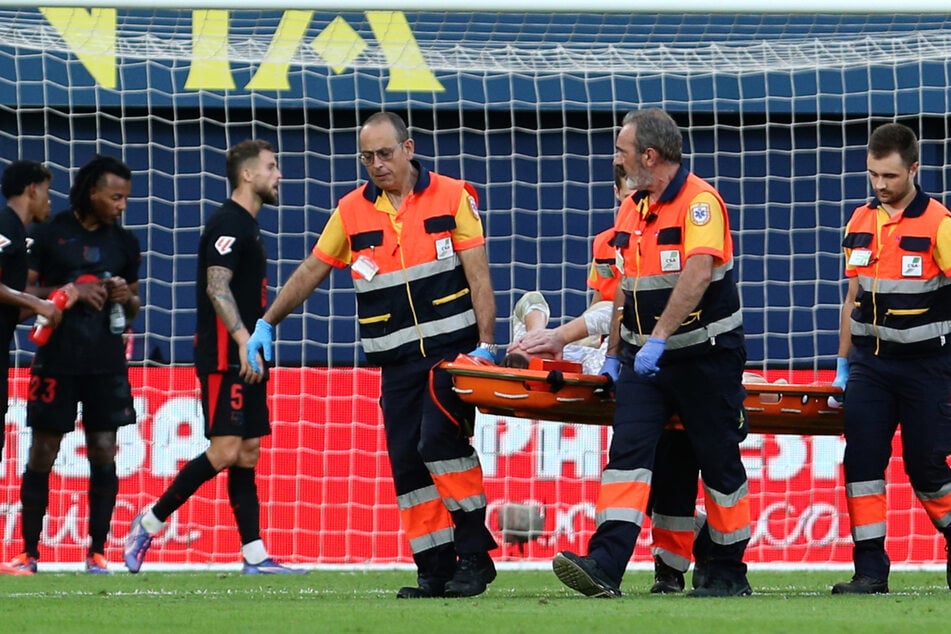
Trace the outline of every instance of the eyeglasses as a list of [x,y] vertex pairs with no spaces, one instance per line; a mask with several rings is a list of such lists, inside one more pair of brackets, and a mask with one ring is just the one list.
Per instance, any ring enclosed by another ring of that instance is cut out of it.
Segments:
[[391,147],[386,147],[371,151],[362,151],[357,154],[361,163],[368,166],[373,164],[376,157],[385,162],[391,160],[393,157],[395,152],[403,146],[403,142]]

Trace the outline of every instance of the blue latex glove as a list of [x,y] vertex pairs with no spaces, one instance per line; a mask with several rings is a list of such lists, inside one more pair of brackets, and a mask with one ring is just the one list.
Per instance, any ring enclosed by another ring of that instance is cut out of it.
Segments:
[[471,356],[477,357],[483,359],[492,363],[496,363],[495,355],[487,349],[478,347],[468,354]]
[[651,377],[656,375],[660,370],[658,362],[666,347],[666,340],[658,338],[651,337],[638,352],[635,357],[634,364],[634,370],[637,375]]
[[262,319],[258,319],[254,330],[246,344],[246,351],[249,363],[255,373],[262,372],[257,363],[257,358],[259,351],[266,362],[270,362],[273,357],[273,343],[274,333],[273,326],[268,322]]
[[836,364],[836,375],[832,385],[841,389],[844,391],[848,381],[850,368],[848,359],[843,357],[838,357]]
[[599,374],[607,376],[612,380],[612,384],[616,383],[619,377],[620,367],[619,361],[616,355],[606,355],[605,360],[601,368]]
[[841,407],[844,402],[844,392],[846,388],[850,371],[848,358],[838,357],[836,364],[836,375],[833,381],[832,385],[843,390],[843,395],[830,396],[828,400],[828,406],[836,408]]

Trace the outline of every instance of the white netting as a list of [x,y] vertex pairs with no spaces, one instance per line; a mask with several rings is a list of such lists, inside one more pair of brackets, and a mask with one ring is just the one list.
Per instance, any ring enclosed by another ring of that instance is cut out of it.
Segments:
[[[64,208],[70,177],[96,151],[120,155],[134,169],[133,198],[124,220],[143,242],[143,312],[135,323],[133,363],[147,365],[140,388],[143,429],[151,430],[158,410],[175,395],[183,436],[195,421],[194,387],[189,368],[194,320],[195,249],[203,220],[228,193],[223,171],[225,148],[249,136],[268,138],[277,148],[284,176],[279,209],[265,208],[260,217],[269,254],[272,294],[307,254],[338,198],[366,178],[356,158],[357,125],[368,113],[384,108],[406,115],[423,165],[473,182],[480,194],[500,312],[497,339],[507,340],[509,311],[524,291],[539,289],[547,295],[554,321],[581,313],[590,296],[584,288],[592,236],[612,223],[611,163],[617,123],[628,109],[659,106],[671,112],[685,130],[687,165],[719,187],[729,205],[736,241],[751,367],[787,370],[829,368],[836,349],[841,281],[840,233],[848,212],[868,195],[864,158],[868,131],[879,121],[899,119],[922,136],[922,186],[943,200],[951,190],[946,173],[951,19],[947,14],[809,14],[457,13],[378,11],[180,11],[0,8],[0,157],[46,160],[54,171],[54,208]],[[345,380],[325,376],[323,365],[346,373],[363,362],[356,339],[354,300],[348,274],[341,272],[280,326],[277,362],[286,369],[318,366],[298,376],[280,372],[274,382],[276,426],[294,426],[276,443],[274,476],[267,481],[270,519],[301,559],[334,562],[406,560],[397,532],[379,434],[373,376]],[[496,498],[530,497],[562,508],[569,499],[593,499],[593,474],[584,469],[581,484],[549,479],[575,436],[545,427],[516,438],[512,427],[493,423],[518,451],[556,452],[513,468],[503,445],[491,458]],[[123,484],[121,515],[162,489],[168,476],[151,468],[151,455],[168,449],[146,432],[145,455]],[[181,521],[205,528],[230,524],[227,508],[212,504],[212,515],[193,510]],[[194,551],[194,561],[233,556],[233,543],[215,541]],[[14,500],[20,461],[8,461],[7,499]],[[807,479],[806,491],[835,485],[828,474]],[[18,365],[29,363],[25,331],[18,333]],[[604,447],[597,442],[580,462],[595,464]],[[837,449],[823,444],[826,465],[838,465]],[[203,492],[203,504],[222,494]]]

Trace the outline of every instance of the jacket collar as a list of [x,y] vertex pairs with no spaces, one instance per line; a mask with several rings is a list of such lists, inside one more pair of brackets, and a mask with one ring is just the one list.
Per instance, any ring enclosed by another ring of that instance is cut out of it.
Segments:
[[[429,170],[423,167],[415,160],[410,160],[417,172],[417,179],[413,189],[413,193],[419,193],[427,189],[431,182],[431,174]],[[367,183],[362,196],[373,204],[383,194],[383,190],[376,186],[372,180]]]
[[[916,184],[916,195],[902,213],[902,217],[913,218],[921,216],[930,203],[931,197],[922,191],[919,185]],[[874,210],[878,208],[882,205],[877,198],[873,198],[868,207]]]
[[[673,178],[657,201],[657,203],[663,203],[668,202],[674,199],[685,185],[689,172],[682,164]],[[633,194],[634,200],[639,203],[650,195],[646,190],[639,190]]]

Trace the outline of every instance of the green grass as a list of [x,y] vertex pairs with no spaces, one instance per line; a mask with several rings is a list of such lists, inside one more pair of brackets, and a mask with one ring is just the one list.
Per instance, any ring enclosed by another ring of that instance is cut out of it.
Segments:
[[947,630],[950,594],[942,572],[893,572],[890,596],[831,597],[830,584],[848,578],[845,572],[778,572],[752,571],[749,576],[755,592],[753,597],[724,599],[688,599],[682,596],[653,596],[647,592],[652,576],[647,572],[630,572],[623,583],[624,597],[612,600],[585,598],[563,587],[550,572],[502,570],[486,594],[472,599],[395,601],[395,589],[412,582],[415,575],[406,571],[314,571],[305,576],[251,577],[232,572],[171,573],[146,571],[135,576],[119,573],[101,578],[78,573],[42,573],[32,577],[0,577],[0,629],[6,633],[124,633],[201,632],[205,634],[256,632],[276,632],[457,634],[461,632],[568,633],[572,634],[642,632],[725,634],[780,632],[816,634],[853,632],[865,634]]

